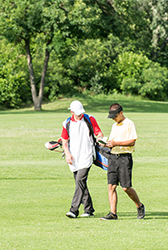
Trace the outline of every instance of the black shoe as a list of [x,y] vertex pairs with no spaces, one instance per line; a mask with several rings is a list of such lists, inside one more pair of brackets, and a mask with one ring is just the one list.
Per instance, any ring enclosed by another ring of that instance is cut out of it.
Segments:
[[100,220],[117,220],[118,219],[117,215],[112,213],[111,211],[109,214],[104,217],[101,217]]
[[138,219],[143,219],[145,216],[145,207],[142,203],[141,207],[137,208],[137,213],[138,211],[137,218]]

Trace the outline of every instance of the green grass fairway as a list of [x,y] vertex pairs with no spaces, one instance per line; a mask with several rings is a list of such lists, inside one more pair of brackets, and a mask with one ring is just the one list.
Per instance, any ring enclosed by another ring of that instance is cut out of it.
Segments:
[[[136,150],[133,155],[134,162],[133,177],[133,186],[146,207],[146,216],[144,220],[136,220],[137,213],[135,205],[118,186],[118,221],[101,221],[100,217],[106,215],[109,211],[108,193],[106,176],[107,172],[93,165],[89,175],[88,184],[93,200],[96,215],[92,218],[69,219],[65,215],[69,210],[75,186],[73,178],[68,166],[60,153],[49,151],[44,146],[45,142],[59,138],[62,130],[62,123],[70,114],[67,109],[72,99],[57,100],[56,102],[43,105],[43,111],[34,113],[33,108],[17,110],[0,111],[0,146],[1,150],[0,167],[0,250],[20,250],[24,249],[41,250],[55,250],[59,249],[78,250],[109,250],[129,250],[138,249],[161,250],[168,249],[168,103],[145,101],[127,97],[117,96],[103,96],[91,97],[79,98],[83,103],[87,113],[94,115],[103,131],[105,136],[109,136],[113,121],[107,118],[109,106],[114,102],[120,102],[124,108],[124,114],[135,122],[137,128],[138,138],[136,145]],[[82,205],[79,213],[83,213]]]

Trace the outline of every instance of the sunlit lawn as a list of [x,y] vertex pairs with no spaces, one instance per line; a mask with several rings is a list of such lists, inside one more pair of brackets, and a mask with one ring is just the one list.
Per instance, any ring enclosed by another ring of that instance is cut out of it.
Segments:
[[[146,216],[144,220],[137,220],[136,206],[118,186],[118,221],[102,221],[98,218],[109,213],[109,206],[106,176],[107,172],[93,165],[89,176],[88,185],[92,196],[96,215],[92,218],[85,218],[69,219],[65,215],[69,210],[74,189],[74,180],[65,161],[59,153],[46,150],[44,146],[45,142],[59,138],[62,127],[62,121],[70,115],[68,109],[71,99],[58,100],[51,104],[43,105],[43,112],[34,112],[32,108],[28,109],[7,111],[0,111],[0,146],[1,150],[0,165],[0,188],[1,192],[0,201],[0,249],[8,250],[21,249],[47,250],[64,249],[103,249],[123,250],[132,249],[167,249],[168,221],[168,184],[168,134],[167,130],[168,118],[168,104],[125,98],[111,96],[112,97],[101,96],[97,98],[80,98],[87,112],[95,116],[105,135],[108,136],[111,130],[112,120],[107,119],[108,109],[112,103],[118,101],[123,105],[125,115],[136,123],[138,135],[138,140],[136,144],[136,151],[133,155],[134,160],[133,181],[133,186],[146,207]],[[83,213],[82,205],[79,213]]]

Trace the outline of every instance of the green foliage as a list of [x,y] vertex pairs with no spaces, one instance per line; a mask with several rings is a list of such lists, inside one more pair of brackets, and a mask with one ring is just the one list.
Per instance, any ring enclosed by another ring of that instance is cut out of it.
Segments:
[[155,100],[165,100],[168,96],[167,88],[168,82],[168,69],[161,67],[158,63],[154,63],[147,58],[148,57],[141,55],[143,54],[138,55],[131,52],[131,53],[126,52],[119,55],[118,60],[115,66],[118,71],[117,77],[118,83],[121,87],[121,89],[124,93],[131,94],[140,95],[147,98]]
[[3,33],[5,37],[7,37],[8,40],[12,42],[22,39],[26,39],[37,32],[38,32],[41,27],[42,23],[41,22],[41,16],[42,12],[41,9],[41,5],[37,2],[33,3],[33,1],[29,1],[23,0],[24,1],[17,0],[13,1],[7,0],[4,5],[3,1],[1,1],[1,9],[3,12],[1,18],[2,28],[5,28]]
[[[81,91],[84,89],[92,90],[95,94],[102,92],[107,93],[112,89],[116,88],[115,81],[113,81],[114,78],[113,69],[111,66],[114,60],[117,56],[123,49],[121,45],[121,41],[117,38],[110,34],[107,41],[91,39],[84,40],[79,43],[74,39],[67,39],[65,43],[61,43],[62,47],[61,47],[59,52],[59,56],[57,55],[58,51],[58,47],[54,48],[55,52],[51,56],[51,62],[56,62],[53,70],[56,73],[54,77],[59,84],[60,88],[64,83],[67,87],[71,85],[71,93],[77,89]],[[69,88],[67,92],[69,94]]]
[[91,78],[90,82],[91,86],[90,90],[94,92],[95,94],[99,94],[103,92],[102,90],[103,88],[102,84],[100,82],[100,77],[98,72],[96,72],[95,76]]
[[[74,37],[76,39],[83,39],[90,36],[92,37],[93,26],[100,21],[99,16],[101,10],[94,6],[90,7],[90,3],[81,0],[71,1],[67,0],[47,1],[36,1],[16,0],[12,2],[8,0],[5,3],[1,0],[0,5],[0,11],[3,13],[0,16],[0,31],[8,41],[22,44],[25,48],[25,53],[28,58],[34,58],[28,64],[30,75],[30,81],[35,108],[41,109],[40,108],[42,98],[43,88],[45,95],[49,95],[49,98],[53,100],[54,96],[58,91],[58,86],[47,86],[44,90],[44,84],[49,57],[49,55],[54,47],[58,50],[63,46],[54,45],[54,42],[60,40],[66,43],[66,38],[68,41],[70,37]],[[38,47],[34,43],[40,44],[43,42],[42,49],[47,52],[45,59],[44,67],[41,61],[41,55],[39,61],[34,60],[35,49]],[[60,85],[60,90],[63,94],[72,88],[67,77]],[[40,86],[39,96],[36,97]],[[41,66],[41,70],[39,71],[39,66]],[[57,84],[58,80],[53,82]],[[58,34],[58,38],[54,39]],[[51,88],[51,94],[49,92]],[[25,44],[22,43],[23,40]]]
[[147,69],[144,69],[141,76],[141,80],[142,84],[140,89],[139,92],[143,97],[146,97],[153,100],[163,100],[167,99],[168,95],[168,70],[165,68],[160,67],[157,63],[151,67]]
[[159,0],[161,1],[152,1],[151,16],[152,14],[152,21],[150,25],[150,27],[152,31],[152,54],[151,58],[155,61],[159,62],[162,65],[166,65],[168,68],[168,63],[167,56],[168,50],[167,46],[168,38],[167,36],[168,32],[168,15],[167,17],[168,9],[168,2],[164,0]]
[[1,67],[0,68],[0,104],[6,107],[11,108],[19,108],[22,103],[26,100],[27,100],[27,91],[28,89],[25,83],[25,75],[23,71],[21,71],[19,72],[17,68],[13,67],[13,65],[10,61],[8,64],[6,62],[5,66]]
[[139,93],[139,89],[141,88],[141,84],[137,82],[137,80],[133,78],[123,78],[123,79],[122,83],[121,88],[123,91],[123,93],[127,94],[138,95]]
[[132,52],[124,52],[118,56],[118,59],[114,66],[116,69],[116,75],[115,75],[118,86],[119,87],[120,85],[120,89],[126,93],[137,94],[139,93],[140,84],[138,83],[140,75],[142,74],[143,69],[149,67],[149,66],[151,63],[149,59],[141,54],[136,54]]
[[11,49],[9,44],[7,44],[5,40],[1,40],[2,44],[2,45],[0,49],[0,104],[5,107],[10,108],[17,108],[21,106],[21,104],[26,103],[29,99],[30,101],[30,88],[28,84],[27,83],[27,73],[25,69],[25,57],[17,58],[17,49],[19,49],[19,47]]
[[136,54],[132,52],[126,52],[121,54],[120,54],[117,61],[116,66],[117,67],[119,72],[120,72],[118,80],[119,80],[120,83],[124,77],[133,78],[137,78],[141,73],[143,69],[149,67],[150,63],[151,63],[149,59],[145,56],[142,54]]
[[[162,68],[163,64],[167,66],[168,49],[167,44],[167,38],[168,28],[167,21],[168,5],[167,1],[162,0],[158,1],[151,0],[151,1],[118,0],[110,1],[99,0],[95,1],[85,0],[42,0],[36,1],[28,0],[0,0],[0,34],[8,40],[1,40],[2,48],[0,51],[1,71],[0,75],[2,99],[1,104],[10,107],[19,107],[22,103],[31,101],[29,73],[26,67],[26,54],[25,41],[29,41],[31,52],[36,89],[38,94],[41,79],[46,49],[50,52],[50,57],[49,66],[45,80],[44,93],[44,100],[48,100],[52,101],[63,95],[73,96],[74,93],[90,90],[95,94],[102,93],[111,93],[114,91],[122,92],[127,94],[140,95],[146,98],[164,100],[168,98],[167,75],[167,68]],[[10,47],[8,52],[4,51],[7,45]],[[154,63],[159,61],[160,65]]]

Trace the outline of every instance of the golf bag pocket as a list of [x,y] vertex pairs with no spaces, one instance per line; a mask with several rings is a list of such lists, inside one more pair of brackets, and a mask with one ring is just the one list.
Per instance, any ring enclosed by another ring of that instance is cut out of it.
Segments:
[[95,165],[102,168],[102,169],[107,170],[108,168],[108,159],[110,155],[110,149],[105,147],[101,147],[100,145],[96,145],[95,150],[96,148],[96,158],[93,163]]

